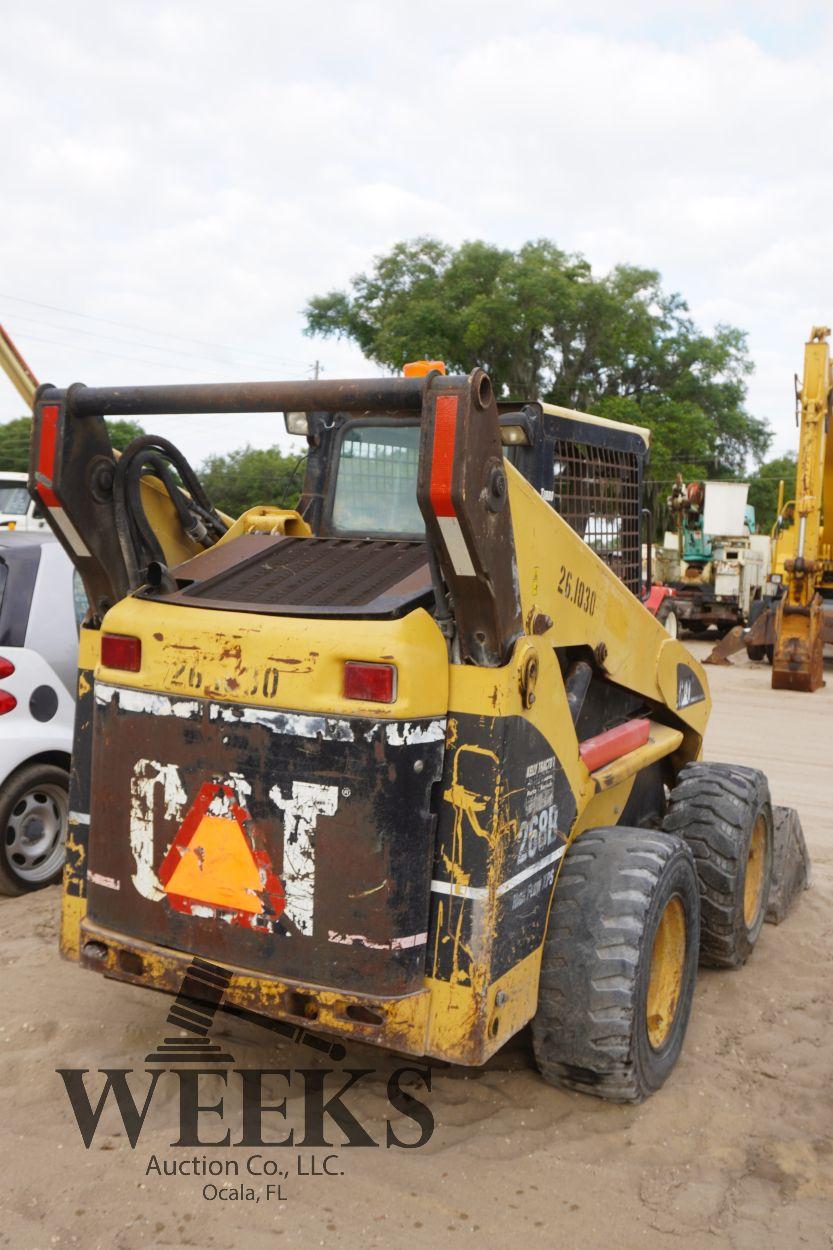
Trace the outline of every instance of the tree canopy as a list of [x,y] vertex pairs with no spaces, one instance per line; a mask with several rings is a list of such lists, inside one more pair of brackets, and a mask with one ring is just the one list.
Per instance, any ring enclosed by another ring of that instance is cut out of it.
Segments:
[[785,484],[785,502],[794,498],[797,456],[794,452],[765,461],[750,478],[748,501],[755,509],[758,532],[769,533],[776,520],[779,481],[783,480]]
[[766,424],[745,410],[746,380],[752,369],[744,331],[719,324],[710,336],[696,326],[681,295],[664,292],[658,271],[623,264],[598,277],[582,255],[565,253],[549,240],[532,241],[513,251],[475,240],[455,248],[429,237],[398,243],[344,289],[311,298],[305,310],[307,334],[351,339],[375,363],[398,372],[406,361],[419,357],[443,359],[451,371],[468,372],[477,365],[488,371],[499,395],[520,399],[540,399],[649,427],[653,434],[652,477],[658,482],[670,481],[679,469],[686,478],[738,476],[749,458],[760,462],[772,438]]
[[[29,451],[32,420],[31,416],[23,416],[0,425],[0,472],[27,472],[29,465]],[[109,434],[114,447],[122,451],[134,438],[144,433],[142,426],[132,420],[114,420],[107,422]]]
[[210,456],[200,467],[199,476],[213,504],[220,509],[235,518],[248,508],[260,504],[269,504],[290,508],[296,507],[303,481],[304,457],[285,455],[276,447],[259,449],[247,446],[223,455]]

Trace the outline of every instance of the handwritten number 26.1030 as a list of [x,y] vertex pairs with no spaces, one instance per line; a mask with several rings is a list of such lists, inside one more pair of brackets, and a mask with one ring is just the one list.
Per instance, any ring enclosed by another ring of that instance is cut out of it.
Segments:
[[596,600],[596,592],[579,577],[574,577],[572,572],[562,565],[560,571],[558,586],[558,592],[582,610],[591,615],[595,614]]

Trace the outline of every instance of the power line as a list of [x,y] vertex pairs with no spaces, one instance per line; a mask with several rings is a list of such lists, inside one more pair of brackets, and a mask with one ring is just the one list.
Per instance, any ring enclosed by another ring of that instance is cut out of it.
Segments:
[[108,318],[101,317],[5,293],[0,293],[0,298],[34,307],[55,311],[66,315],[137,332],[219,350],[241,353],[259,357],[271,364],[281,364],[301,367],[302,362],[295,358],[282,358],[274,357],[267,353],[226,345],[191,337],[151,329],[147,327]]
[[[181,365],[138,357],[121,352],[114,352],[99,348],[94,348],[60,341],[26,331],[25,338],[32,341],[46,343],[76,352],[81,351],[92,354],[105,356],[121,360],[144,364],[155,368],[172,369],[194,375],[197,371],[195,367],[188,367]],[[212,376],[222,379],[223,375],[214,372]],[[156,350],[148,343],[143,346]]]
[[[182,359],[192,359],[217,364],[217,356],[207,356],[181,349],[170,348],[150,343],[143,343],[63,324],[44,321],[19,314],[12,314],[17,322],[23,322],[75,335],[81,335],[98,340],[118,343],[176,356]],[[250,368],[259,372],[267,372],[264,364],[228,361],[230,367]],[[29,331],[24,329],[23,333],[31,336]]]

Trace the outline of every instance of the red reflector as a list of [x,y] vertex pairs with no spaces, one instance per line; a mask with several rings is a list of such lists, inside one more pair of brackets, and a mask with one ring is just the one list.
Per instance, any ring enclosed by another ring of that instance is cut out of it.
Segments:
[[452,486],[458,403],[457,396],[444,395],[437,398],[436,404],[433,451],[429,492],[432,505],[437,517],[455,517],[456,513],[451,495]]
[[101,641],[101,663],[106,667],[132,672],[138,672],[141,667],[141,639],[130,636],[103,634]]
[[579,746],[579,754],[589,771],[593,772],[616,759],[647,743],[650,731],[650,720],[643,718],[637,718],[584,741]]
[[396,699],[396,669],[394,665],[347,661],[344,668],[344,697],[372,702],[391,703]]
[[0,715],[6,714],[14,709],[17,704],[16,698],[8,692],[0,690]]
[[4,657],[0,657],[0,679],[10,677],[15,671],[15,666],[11,661]]
[[42,501],[49,507],[59,506],[59,502],[52,488],[54,476],[60,410],[57,405],[45,405],[41,410],[41,422],[38,471],[46,481],[39,482],[37,488]]

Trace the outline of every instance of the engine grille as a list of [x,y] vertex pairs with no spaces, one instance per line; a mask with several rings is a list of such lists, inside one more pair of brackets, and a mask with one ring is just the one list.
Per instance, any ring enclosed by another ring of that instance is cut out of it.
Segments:
[[581,444],[560,438],[555,445],[554,507],[571,526],[635,594],[639,594],[641,575],[639,464],[637,455],[622,450]]
[[389,614],[431,592],[425,542],[419,541],[305,537],[292,537],[266,541],[268,546],[213,575],[183,587],[175,597],[184,602],[198,600],[201,606],[214,606],[254,611],[338,614],[358,609],[371,609],[370,614]]

